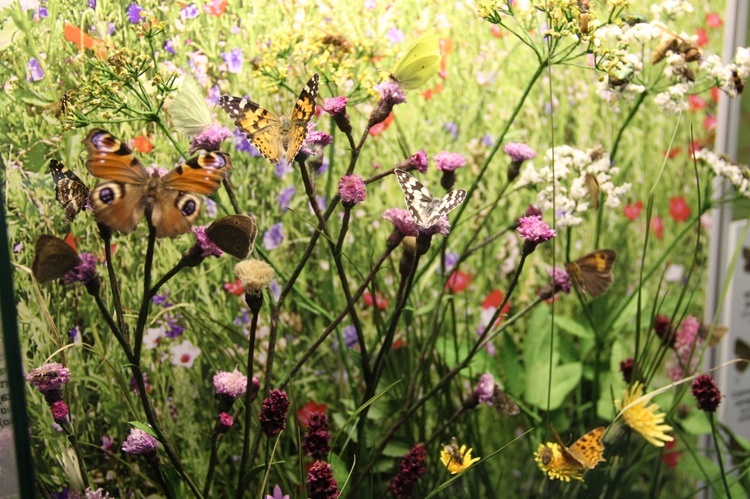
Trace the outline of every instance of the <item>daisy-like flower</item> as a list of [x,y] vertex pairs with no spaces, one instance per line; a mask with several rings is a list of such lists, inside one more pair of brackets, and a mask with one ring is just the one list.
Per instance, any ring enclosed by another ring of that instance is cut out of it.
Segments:
[[537,450],[533,455],[540,468],[550,479],[568,482],[572,479],[583,481],[582,474],[584,470],[581,466],[570,466],[569,462],[565,458],[558,443],[548,442],[545,444],[540,444]]
[[467,449],[466,445],[459,446],[455,438],[454,437],[452,444],[443,446],[440,455],[441,461],[443,464],[451,474],[455,474],[462,472],[468,468],[474,463],[480,460],[479,456],[472,458],[472,448]]
[[643,395],[643,385],[637,381],[634,385],[625,391],[622,401],[618,400],[615,401],[617,409],[623,411],[622,416],[628,426],[639,434],[650,443],[657,447],[663,447],[666,442],[674,441],[674,438],[666,433],[672,430],[671,426],[664,424],[665,414],[659,411],[659,406],[655,403],[649,404],[651,397],[646,397],[641,400],[639,400]]

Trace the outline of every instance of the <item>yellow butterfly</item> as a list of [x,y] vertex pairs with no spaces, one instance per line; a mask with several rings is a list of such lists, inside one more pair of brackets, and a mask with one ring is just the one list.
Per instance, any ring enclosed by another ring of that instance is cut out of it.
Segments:
[[428,81],[429,79],[440,71],[441,53],[440,55],[439,35],[435,34],[427,34],[420,37],[410,48],[407,52],[397,63],[390,75],[391,78],[396,81],[403,90],[413,90],[418,88]]
[[604,446],[602,442],[602,437],[604,433],[604,427],[599,427],[592,430],[581,437],[569,447],[565,446],[562,442],[558,434],[553,430],[555,438],[559,446],[560,453],[557,457],[549,446],[545,446],[540,453],[540,457],[542,462],[545,466],[549,466],[557,471],[562,471],[575,470],[582,471],[592,469],[596,466],[598,462],[604,462],[603,454],[604,450]]
[[168,109],[168,111],[173,120],[174,128],[181,133],[189,137],[193,137],[199,134],[211,124],[211,111],[206,103],[203,90],[192,75],[186,75],[183,79],[182,85],[175,95]]
[[314,74],[303,89],[297,100],[291,115],[277,116],[262,107],[258,104],[247,99],[225,95],[221,96],[219,103],[220,107],[231,116],[235,124],[247,137],[265,158],[275,165],[284,162],[291,165],[304,142],[307,135],[307,126],[315,111],[315,104],[318,90],[319,78],[318,74]]
[[565,269],[571,277],[574,283],[583,294],[587,292],[594,298],[599,297],[611,287],[613,280],[612,270],[613,264],[616,258],[616,252],[612,250],[596,250],[572,262],[565,263]]

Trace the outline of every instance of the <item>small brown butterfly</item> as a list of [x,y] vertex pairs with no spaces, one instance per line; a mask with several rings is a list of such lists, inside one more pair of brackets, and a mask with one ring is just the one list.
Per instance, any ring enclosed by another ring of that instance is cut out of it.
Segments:
[[314,114],[319,81],[319,74],[314,74],[302,90],[290,115],[277,116],[262,107],[258,104],[247,99],[224,95],[220,97],[219,106],[233,118],[235,124],[247,137],[259,151],[265,157],[276,166],[281,162],[291,165],[304,142],[308,131],[307,124]]
[[591,200],[592,206],[597,211],[599,207],[599,194],[600,190],[599,183],[597,178],[594,174],[590,173],[586,173],[585,178],[585,184],[588,191],[589,196]]
[[698,330],[699,337],[708,342],[710,347],[716,347],[720,341],[726,334],[728,331],[728,327],[721,325],[713,325],[701,323]]
[[89,190],[76,174],[66,167],[59,161],[52,159],[49,164],[50,171],[52,175],[55,186],[56,200],[61,204],[64,209],[66,219],[70,224],[75,217],[84,207],[89,194]]
[[736,369],[741,373],[745,372],[750,364],[750,346],[743,339],[738,338],[735,340],[734,353],[738,358],[744,359],[749,362],[739,362],[734,364]]
[[[604,450],[604,446],[602,442],[602,437],[605,431],[604,427],[598,427],[585,434],[581,437],[569,447],[565,446],[562,442],[558,434],[553,430],[555,438],[560,448],[564,462],[560,464],[568,469],[590,470],[594,468],[598,462],[604,462],[603,454]],[[544,456],[542,458],[544,462]]]
[[255,239],[258,231],[256,222],[252,216],[242,214],[226,216],[213,222],[206,230],[207,237],[223,251],[238,258],[244,259],[253,251]]
[[616,257],[616,252],[613,250],[596,250],[572,262],[565,263],[565,269],[572,278],[574,283],[582,293],[587,293],[596,298],[600,296],[609,289],[613,282],[612,268]]
[[227,173],[232,167],[229,155],[222,152],[202,152],[161,177],[157,173],[152,174],[134,157],[130,149],[107,131],[100,129],[92,129],[84,142],[88,151],[87,168],[94,176],[105,179],[94,188],[90,197],[97,220],[116,230],[125,233],[131,232],[141,219],[147,207],[151,207],[151,222],[156,229],[156,237],[170,237],[189,232],[199,215],[202,204],[201,194],[211,194],[217,190]]
[[35,278],[38,282],[43,284],[62,277],[79,263],[79,258],[77,252],[63,240],[53,236],[47,235],[40,235],[35,242],[35,255],[32,265],[32,272]]

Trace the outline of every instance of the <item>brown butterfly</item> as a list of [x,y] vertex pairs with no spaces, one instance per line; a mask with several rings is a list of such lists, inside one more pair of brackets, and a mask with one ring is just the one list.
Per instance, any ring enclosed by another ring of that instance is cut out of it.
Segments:
[[277,116],[262,107],[258,104],[247,99],[223,95],[219,101],[220,107],[229,114],[234,121],[236,126],[241,130],[265,158],[275,165],[284,162],[289,165],[293,162],[307,135],[307,126],[315,111],[315,105],[318,89],[319,76],[315,73],[302,90],[290,115]]
[[737,370],[742,373],[750,366],[750,346],[743,340],[738,337],[735,341],[734,352],[737,357],[746,360],[746,362],[739,362],[734,365]]
[[130,233],[141,219],[147,207],[151,208],[151,222],[155,228],[157,237],[170,237],[189,232],[199,215],[202,204],[201,194],[211,194],[217,190],[227,173],[232,167],[229,155],[222,152],[202,152],[161,177],[157,173],[152,174],[135,158],[128,147],[108,132],[101,129],[92,129],[84,142],[88,151],[87,168],[94,176],[105,179],[94,188],[90,197],[97,220],[120,232]]
[[596,250],[572,262],[565,263],[565,269],[572,278],[574,283],[582,293],[587,293],[595,298],[600,296],[609,289],[613,282],[612,270],[613,264],[616,258],[616,252],[613,250]]
[[[604,446],[602,442],[602,437],[605,431],[604,427],[598,427],[585,434],[581,437],[569,447],[565,446],[562,442],[557,432],[553,431],[562,455],[563,463],[556,463],[565,469],[584,470],[594,469],[598,462],[604,462],[603,454],[604,450]],[[545,456],[541,456],[544,462]],[[549,460],[545,465],[549,464]]]
[[223,217],[213,222],[206,230],[206,236],[223,251],[236,257],[243,259],[247,257],[249,253],[253,251],[255,238],[258,230],[255,220],[252,216],[240,214]]
[[35,242],[35,255],[32,264],[32,272],[35,278],[38,282],[43,284],[62,277],[69,271],[79,264],[79,258],[77,252],[63,240],[53,236],[47,235],[40,235]]
[[84,207],[89,194],[89,190],[76,174],[66,167],[59,161],[52,159],[49,164],[50,171],[52,175],[55,186],[56,200],[61,204],[64,209],[66,219],[70,224],[75,217]]
[[590,173],[586,173],[585,178],[585,184],[588,191],[589,196],[591,199],[592,207],[597,211],[599,207],[599,194],[600,190],[599,183],[597,178],[594,174]]

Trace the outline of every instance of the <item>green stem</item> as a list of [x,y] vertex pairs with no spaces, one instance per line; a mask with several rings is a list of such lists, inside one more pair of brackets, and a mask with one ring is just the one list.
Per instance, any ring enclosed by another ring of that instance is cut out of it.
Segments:
[[719,443],[715,413],[711,412],[712,413],[707,413],[711,424],[713,440],[717,456],[717,460],[720,468],[720,473],[724,487],[727,499],[732,497],[728,484],[726,477],[726,473],[724,467],[723,459]]
[[[644,91],[638,95],[628,115],[616,135],[610,153],[610,163],[615,165],[615,159],[624,131],[635,116],[641,105],[644,102],[648,92]],[[624,169],[621,173],[625,173]]]
[[[259,315],[259,306],[257,311],[253,311],[250,328],[250,333],[248,347],[248,353],[246,369],[247,375],[247,387],[244,398],[245,410],[245,418],[243,432],[243,445],[241,462],[238,477],[237,489],[235,497],[239,499],[243,496],[244,491],[242,487],[243,479],[248,465],[250,452],[250,432],[252,417],[251,405],[252,403],[252,386],[254,354],[257,327]],[[260,299],[262,300],[262,294]]]

